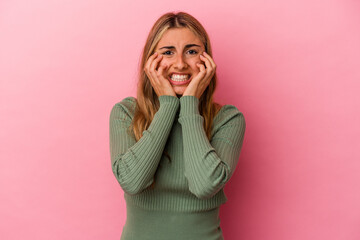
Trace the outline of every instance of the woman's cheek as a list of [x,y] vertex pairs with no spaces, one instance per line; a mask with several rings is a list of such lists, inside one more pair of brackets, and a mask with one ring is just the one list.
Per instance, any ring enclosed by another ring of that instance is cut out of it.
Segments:
[[194,68],[192,69],[196,68],[197,63],[200,63],[200,59],[196,59],[198,58],[194,59],[193,59],[187,63],[192,67],[190,68]]
[[196,60],[195,65],[199,63],[201,64],[203,62],[200,58],[200,56],[197,56]]
[[198,70],[196,71],[200,71],[200,69],[198,65],[198,64],[202,64],[204,63],[200,60],[195,63],[195,68]]
[[160,66],[165,66],[165,65],[169,67],[170,63],[169,65],[169,61],[165,60],[167,59],[162,59],[160,62]]

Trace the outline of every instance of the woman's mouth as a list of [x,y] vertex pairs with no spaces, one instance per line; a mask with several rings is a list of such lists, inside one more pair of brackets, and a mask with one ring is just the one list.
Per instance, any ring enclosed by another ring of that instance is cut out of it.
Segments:
[[181,75],[173,74],[168,77],[168,78],[171,84],[176,85],[183,85],[189,83],[192,79],[192,75],[188,74],[189,75]]

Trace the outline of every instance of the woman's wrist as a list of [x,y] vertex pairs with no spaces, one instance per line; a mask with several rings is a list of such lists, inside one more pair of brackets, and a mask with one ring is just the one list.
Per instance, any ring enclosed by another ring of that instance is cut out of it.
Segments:
[[192,95],[185,95],[180,98],[180,110],[179,117],[184,116],[196,114],[200,114],[199,111],[199,104],[200,100],[196,97]]

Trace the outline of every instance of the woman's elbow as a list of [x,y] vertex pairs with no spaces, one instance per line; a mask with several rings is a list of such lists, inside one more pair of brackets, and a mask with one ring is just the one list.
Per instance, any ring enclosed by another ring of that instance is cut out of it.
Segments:
[[207,199],[212,197],[222,189],[228,180],[228,176],[229,176],[227,171],[221,171],[221,173],[214,179],[208,178],[208,181],[206,181],[201,183],[193,184],[189,185],[189,189],[197,198],[202,199]]
[[133,195],[141,193],[144,189],[144,188],[143,184],[139,184],[139,181],[137,181],[131,177],[131,174],[127,174],[120,171],[116,163],[112,167],[112,171],[116,179],[123,191],[130,195]]
[[117,175],[116,178],[119,184],[125,193],[129,194],[130,195],[135,195],[140,193],[143,192],[148,185],[149,184],[143,185],[145,184],[137,184],[133,182],[135,181],[125,181],[121,180]]
[[195,188],[189,187],[189,191],[193,194],[198,198],[203,200],[208,199],[212,197],[217,193],[220,191],[223,186],[224,185],[219,185],[213,186],[215,185],[210,185],[206,187],[193,187]]

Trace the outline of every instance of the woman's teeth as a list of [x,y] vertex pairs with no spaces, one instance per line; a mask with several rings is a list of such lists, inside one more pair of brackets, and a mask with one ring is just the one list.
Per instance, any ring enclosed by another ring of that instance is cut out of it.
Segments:
[[178,75],[174,74],[171,76],[171,80],[175,81],[179,81],[179,82],[188,80],[189,79],[189,75]]

